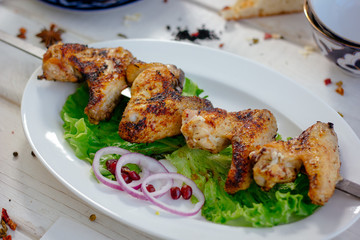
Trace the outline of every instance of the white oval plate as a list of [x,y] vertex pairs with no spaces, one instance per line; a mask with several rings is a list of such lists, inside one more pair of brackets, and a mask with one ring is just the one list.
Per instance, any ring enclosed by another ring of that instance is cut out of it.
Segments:
[[[75,157],[74,153],[63,137],[62,121],[59,114],[68,95],[76,90],[76,84],[37,80],[37,76],[42,74],[39,67],[30,78],[23,95],[21,110],[24,130],[29,141],[36,154],[49,171],[73,192],[88,203],[116,220],[158,237],[177,239],[229,239],[245,237],[245,239],[279,239],[285,236],[290,239],[320,239],[333,237],[346,229],[359,218],[360,206],[359,200],[337,191],[327,204],[306,219],[290,224],[269,228],[256,229],[215,224],[207,221],[199,215],[190,218],[176,216],[165,212],[155,215],[158,209],[146,202],[135,199],[123,193],[109,188],[96,182],[90,173],[90,165]],[[291,80],[259,64],[225,52],[196,45],[165,41],[149,40],[121,40],[94,44],[93,47],[110,47],[123,46],[132,52],[138,59],[148,62],[154,61],[174,64],[183,69],[186,75],[203,88],[215,106],[232,111],[237,111],[249,108],[268,108],[274,113],[278,121],[279,131],[283,137],[296,136],[317,121],[333,122],[339,138],[342,164],[342,175],[350,180],[360,183],[358,152],[360,148],[360,141],[345,121],[332,109],[319,99]]]

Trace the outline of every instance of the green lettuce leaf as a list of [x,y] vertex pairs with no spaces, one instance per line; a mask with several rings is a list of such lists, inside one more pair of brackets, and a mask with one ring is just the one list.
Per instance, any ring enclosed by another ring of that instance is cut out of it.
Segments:
[[[185,78],[185,82],[184,83],[182,95],[185,96],[200,96],[200,94],[204,92],[204,90],[198,87],[198,85],[194,82],[187,78]],[[207,96],[203,97],[206,98]]]
[[309,183],[306,175],[299,174],[295,182],[283,184],[278,184],[268,192],[262,191],[260,187],[255,183],[251,184],[250,188],[244,191],[240,191],[233,195],[226,194],[224,188],[226,177],[231,164],[232,154],[231,147],[227,148],[218,154],[210,154],[209,152],[197,149],[190,149],[186,145],[166,157],[178,170],[178,172],[194,180],[198,187],[203,191],[206,201],[202,209],[202,215],[210,221],[223,224],[249,226],[256,227],[271,227],[276,225],[288,223],[303,218],[312,214],[319,206],[312,204],[308,196]]
[[137,152],[152,156],[160,159],[164,154],[172,152],[186,144],[183,135],[162,139],[153,143],[145,143],[137,144],[128,142],[120,138],[118,134],[118,126],[123,112],[129,99],[124,96],[122,100],[115,110],[112,118],[108,121],[101,122],[97,125],[90,123],[87,116],[84,111],[89,99],[88,88],[85,84],[79,87],[74,94],[70,95],[64,105],[60,115],[64,122],[63,126],[64,130],[64,137],[69,143],[74,150],[77,157],[90,163],[91,163],[94,155],[96,151],[104,147],[111,146],[115,146],[127,149],[133,152]]

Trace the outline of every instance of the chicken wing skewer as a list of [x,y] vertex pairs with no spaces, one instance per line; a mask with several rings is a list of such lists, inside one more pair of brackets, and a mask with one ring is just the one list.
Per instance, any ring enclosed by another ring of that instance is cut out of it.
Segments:
[[233,155],[231,167],[229,171],[225,185],[225,190],[229,193],[233,194],[240,190],[247,189],[252,181],[252,169],[254,162],[247,157],[251,151],[255,150],[257,146],[273,141],[277,131],[277,127],[276,120],[272,113],[268,110],[250,109],[238,112],[228,112],[222,109],[217,108],[210,110],[185,110],[183,114],[183,123],[181,130],[186,140],[189,147],[207,150],[213,153],[217,153],[232,143]]
[[323,205],[328,201],[333,194],[337,182],[342,179],[340,175],[340,163],[337,136],[333,128],[333,123],[326,123],[318,122],[306,130],[297,138],[285,142],[279,141],[266,144],[250,154],[250,159],[256,162],[253,170],[255,182],[266,190],[270,189],[277,183],[289,182],[294,180],[302,165],[304,166],[309,179],[310,185],[308,195],[314,204]]
[[43,77],[48,80],[64,81],[69,82],[78,82],[87,81],[89,88],[89,102],[84,111],[88,116],[90,122],[96,124],[100,121],[109,119],[115,107],[120,100],[122,90],[128,87],[125,78],[126,73],[125,71],[127,67],[134,58],[130,52],[120,47],[114,48],[103,48],[97,49],[93,48],[89,48],[85,45],[77,44],[67,44],[59,43],[49,47],[43,58]]
[[130,86],[131,84],[131,98],[124,112],[119,125],[119,134],[121,138],[130,142],[143,143],[147,143],[167,137],[174,136],[180,134],[181,120],[182,112],[186,109],[197,109],[212,108],[211,102],[205,99],[194,97],[181,96],[182,86],[184,79],[184,73],[173,65],[166,65],[158,63],[151,63],[135,62],[128,67],[127,74],[127,79]]

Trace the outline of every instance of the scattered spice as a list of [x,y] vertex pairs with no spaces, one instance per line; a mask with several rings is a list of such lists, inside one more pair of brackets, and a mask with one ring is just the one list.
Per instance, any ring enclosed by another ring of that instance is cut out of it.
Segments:
[[338,81],[337,83],[336,81],[336,85],[339,87],[342,87],[343,86],[343,82],[342,81]]
[[14,134],[14,131],[11,131],[12,134]]
[[64,31],[63,29],[59,29],[56,24],[51,24],[49,29],[43,28],[43,30],[39,33],[35,35],[40,38],[41,38],[41,42],[45,44],[46,47],[48,47],[60,41],[62,41],[61,34],[65,32]]
[[167,25],[166,28],[169,32],[171,29],[170,25]]
[[330,78],[326,78],[324,81],[324,82],[326,86],[332,83],[332,82]]
[[16,152],[13,152],[13,156],[16,157],[18,157],[18,152],[14,151]]
[[342,81],[338,81],[337,83],[336,81],[337,88],[335,90],[337,93],[343,96],[344,94],[344,90],[342,86],[343,86],[343,82]]
[[219,48],[223,48],[224,44],[225,43],[221,43],[220,45],[219,43]]
[[14,231],[16,230],[17,224],[12,221],[8,215],[7,210],[4,208],[2,208],[2,215],[1,220],[2,218],[5,222],[10,228],[11,229]]
[[264,40],[267,40],[272,38],[272,34],[268,33],[265,33],[264,36]]
[[17,37],[22,39],[26,39],[26,32],[27,32],[26,28],[22,27],[19,29],[19,35],[18,33]]
[[128,38],[125,34],[119,33],[118,32],[117,36],[127,39],[125,38]]
[[31,150],[31,155],[34,157],[36,157],[35,153],[32,151]]
[[0,237],[4,239],[4,237],[8,236],[7,235],[7,233],[2,227],[0,230]]
[[182,40],[188,40],[192,42],[194,42],[197,40],[214,40],[212,39],[218,40],[219,38],[214,32],[214,31],[207,29],[203,26],[203,27],[199,29],[198,28],[196,32],[192,33],[190,33],[188,29],[185,29],[177,28],[177,32],[175,35],[175,40],[181,41]]
[[264,33],[264,40],[275,39],[284,39],[284,38],[281,34],[275,33]]
[[249,38],[250,44],[250,46],[254,45],[259,43],[259,39],[257,38],[251,38],[250,40]]
[[95,214],[91,214],[89,218],[91,222],[92,221],[95,221],[96,219],[96,215]]
[[338,113],[341,117],[345,117],[344,116],[342,113],[338,112]]
[[344,94],[344,89],[341,87],[337,87],[335,91],[339,94],[343,96]]
[[285,38],[281,35],[276,33],[273,33],[271,34],[273,39],[283,39]]
[[7,227],[5,222],[2,218],[1,220],[1,224],[3,232],[7,233],[6,232],[8,231],[8,227]]

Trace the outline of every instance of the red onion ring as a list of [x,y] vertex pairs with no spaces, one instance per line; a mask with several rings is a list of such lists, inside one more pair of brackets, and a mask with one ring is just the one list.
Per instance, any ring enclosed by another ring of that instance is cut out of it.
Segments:
[[[149,176],[144,180],[141,188],[142,192],[147,199],[155,205],[169,212],[182,216],[192,216],[198,213],[202,207],[205,201],[204,195],[194,182],[190,179],[180,174],[176,173],[158,173]],[[175,207],[167,204],[154,197],[152,193],[147,190],[146,185],[153,181],[158,179],[175,180],[179,180],[188,185],[192,188],[193,192],[193,196],[195,196],[198,200],[198,201],[193,208],[187,211],[183,211],[179,210]]]
[[[134,197],[139,198],[137,199],[147,200],[147,198],[142,192],[135,189],[137,187],[143,184],[143,181],[150,176],[150,173],[168,173],[168,171],[160,162],[153,158],[144,155],[139,153],[130,153],[124,155],[119,159],[117,163],[115,172],[116,178],[120,186],[124,191],[128,193]],[[140,180],[131,182],[130,184],[126,184],[124,180],[121,176],[121,168],[125,165],[130,163],[136,164],[141,168],[143,173]],[[170,189],[172,185],[172,181],[166,181],[166,184],[160,190],[153,192],[152,197],[158,197],[166,193]]]
[[104,155],[110,154],[125,155],[131,153],[130,151],[117,147],[106,147],[97,151],[95,154],[92,165],[93,171],[97,179],[104,184],[112,188],[117,189],[122,191],[123,190],[121,186],[119,185],[117,181],[112,180],[105,177],[100,173],[100,158]]

